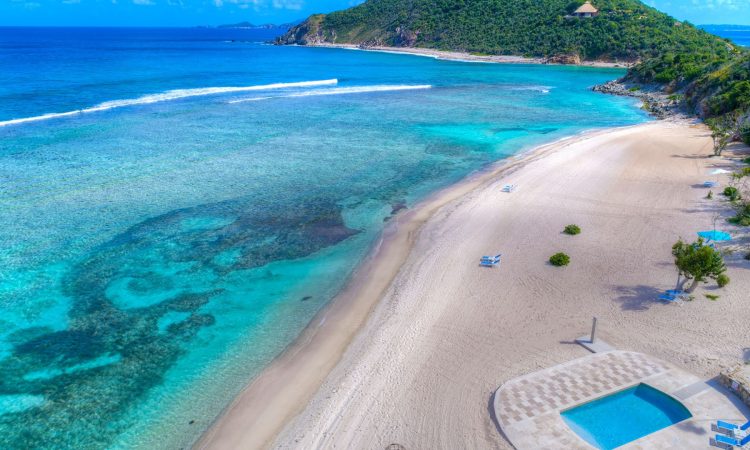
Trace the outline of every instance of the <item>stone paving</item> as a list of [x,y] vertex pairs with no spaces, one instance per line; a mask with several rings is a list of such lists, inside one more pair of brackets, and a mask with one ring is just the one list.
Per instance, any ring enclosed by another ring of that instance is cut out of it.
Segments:
[[640,450],[659,448],[708,448],[709,440],[713,435],[710,425],[718,419],[740,423],[750,417],[750,411],[721,386],[709,386],[697,377],[658,359],[639,353],[616,350],[587,356],[508,381],[496,391],[492,405],[501,433],[518,450],[547,448],[564,449],[593,449],[590,445],[570,429],[562,419],[560,412],[587,402],[630,387],[642,382],[680,399],[689,410],[693,417],[678,424],[668,427],[624,445],[621,449]]
[[640,380],[670,370],[667,366],[644,355],[630,352],[607,352],[580,359],[523,377],[509,381],[498,392],[500,406],[497,417],[503,423],[510,424],[555,410],[565,409],[580,403],[584,400],[621,387],[633,385]]

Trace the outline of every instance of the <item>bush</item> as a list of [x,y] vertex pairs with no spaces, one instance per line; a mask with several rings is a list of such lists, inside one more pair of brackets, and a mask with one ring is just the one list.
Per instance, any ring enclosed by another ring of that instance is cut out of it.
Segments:
[[733,201],[738,199],[739,197],[739,193],[736,187],[729,186],[724,189],[723,194],[724,196],[729,197],[729,199]]
[[570,235],[577,235],[581,233],[581,231],[580,227],[574,224],[569,224],[571,225],[567,225],[564,229],[564,233]]
[[560,267],[560,266],[564,266],[568,265],[570,261],[570,257],[567,254],[563,253],[556,253],[550,257],[549,261],[552,265]]
[[713,197],[713,193],[710,189],[706,197],[708,199],[712,199]]
[[717,284],[720,288],[722,288],[729,284],[730,280],[730,278],[725,274],[721,274],[716,278]]
[[705,293],[705,297],[712,301],[715,301],[719,299],[721,297],[718,295]]

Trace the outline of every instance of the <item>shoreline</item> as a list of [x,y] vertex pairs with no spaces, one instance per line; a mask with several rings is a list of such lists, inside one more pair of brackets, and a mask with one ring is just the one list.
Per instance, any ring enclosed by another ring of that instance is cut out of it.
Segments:
[[582,61],[576,64],[553,62],[548,59],[537,57],[528,57],[508,55],[480,55],[463,52],[449,51],[415,47],[361,46],[354,44],[315,43],[315,44],[297,45],[303,47],[329,48],[353,50],[427,57],[441,60],[461,62],[486,63],[509,64],[561,65],[600,68],[613,68],[626,69],[632,66],[632,63],[619,63],[600,61]]
[[397,214],[385,227],[376,243],[352,274],[342,290],[313,318],[300,335],[236,396],[193,445],[197,449],[226,448],[268,448],[284,429],[307,405],[342,358],[348,347],[361,331],[406,262],[425,223],[434,217],[439,210],[473,192],[494,184],[529,164],[580,142],[631,128],[646,126],[655,122],[650,121],[642,124],[587,130],[521,151],[517,154],[490,164],[458,181],[431,194],[412,208]]
[[[712,169],[735,167],[732,160],[711,157],[712,145],[708,128],[696,122],[674,120],[611,129],[552,144],[543,156],[518,166],[509,179],[486,183],[438,209],[421,228],[409,257],[363,327],[307,406],[286,426],[273,443],[273,448],[385,448],[394,443],[409,448],[510,448],[487,409],[498,386],[511,379],[590,353],[572,340],[590,331],[591,316],[599,318],[598,336],[617,349],[638,352],[658,357],[705,379],[741,362],[750,318],[744,293],[749,289],[748,264],[740,253],[725,256],[731,283],[719,290],[713,282],[694,291],[695,299],[682,307],[657,301],[658,294],[673,287],[676,275],[670,247],[680,237],[693,241],[696,231],[710,229],[716,214],[731,215],[724,200],[707,198],[702,182]],[[503,263],[493,270],[476,267],[478,256],[501,251]],[[735,242],[719,245],[727,249],[748,244],[748,231],[724,224]],[[547,262],[551,254],[561,251],[571,256],[570,266],[558,269]],[[561,233],[564,225],[579,224],[583,233],[574,237]],[[512,195],[500,191],[505,182],[520,186]],[[720,295],[718,302],[704,298],[704,294]]]

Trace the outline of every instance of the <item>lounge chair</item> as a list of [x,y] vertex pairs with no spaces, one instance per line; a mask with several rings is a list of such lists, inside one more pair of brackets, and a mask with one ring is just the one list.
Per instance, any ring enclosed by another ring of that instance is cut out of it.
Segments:
[[728,432],[735,436],[742,433],[747,432],[750,428],[750,421],[748,421],[742,425],[738,425],[724,421],[718,420],[716,425],[719,430]]
[[500,263],[501,255],[502,254],[499,254],[495,256],[483,256],[480,260],[480,266],[489,267],[493,267],[498,264]]
[[703,187],[710,188],[715,187],[718,183],[714,181],[706,181],[703,183]]
[[714,439],[719,443],[726,444],[730,446],[737,447],[741,448],[750,443],[750,435],[743,438],[741,440],[736,438],[727,436],[722,434],[717,434]]
[[502,191],[503,192],[511,193],[512,192],[515,190],[516,186],[512,184],[508,184],[503,186]]
[[677,295],[666,293],[663,294],[659,295],[658,299],[661,300],[671,303],[677,304],[681,306],[683,302],[682,296],[685,294]]

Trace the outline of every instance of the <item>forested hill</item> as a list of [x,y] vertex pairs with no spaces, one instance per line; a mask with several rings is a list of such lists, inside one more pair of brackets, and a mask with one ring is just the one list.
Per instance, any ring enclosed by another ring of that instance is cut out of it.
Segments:
[[687,23],[683,23],[636,0],[593,0],[594,6],[599,9],[599,16],[591,18],[566,18],[584,1],[556,0],[369,0],[359,6],[326,15],[314,15],[279,39],[277,43],[298,44],[345,43],[369,46],[421,47],[477,53],[542,57],[571,56],[584,60],[635,61],[669,51],[727,53],[727,42]]

